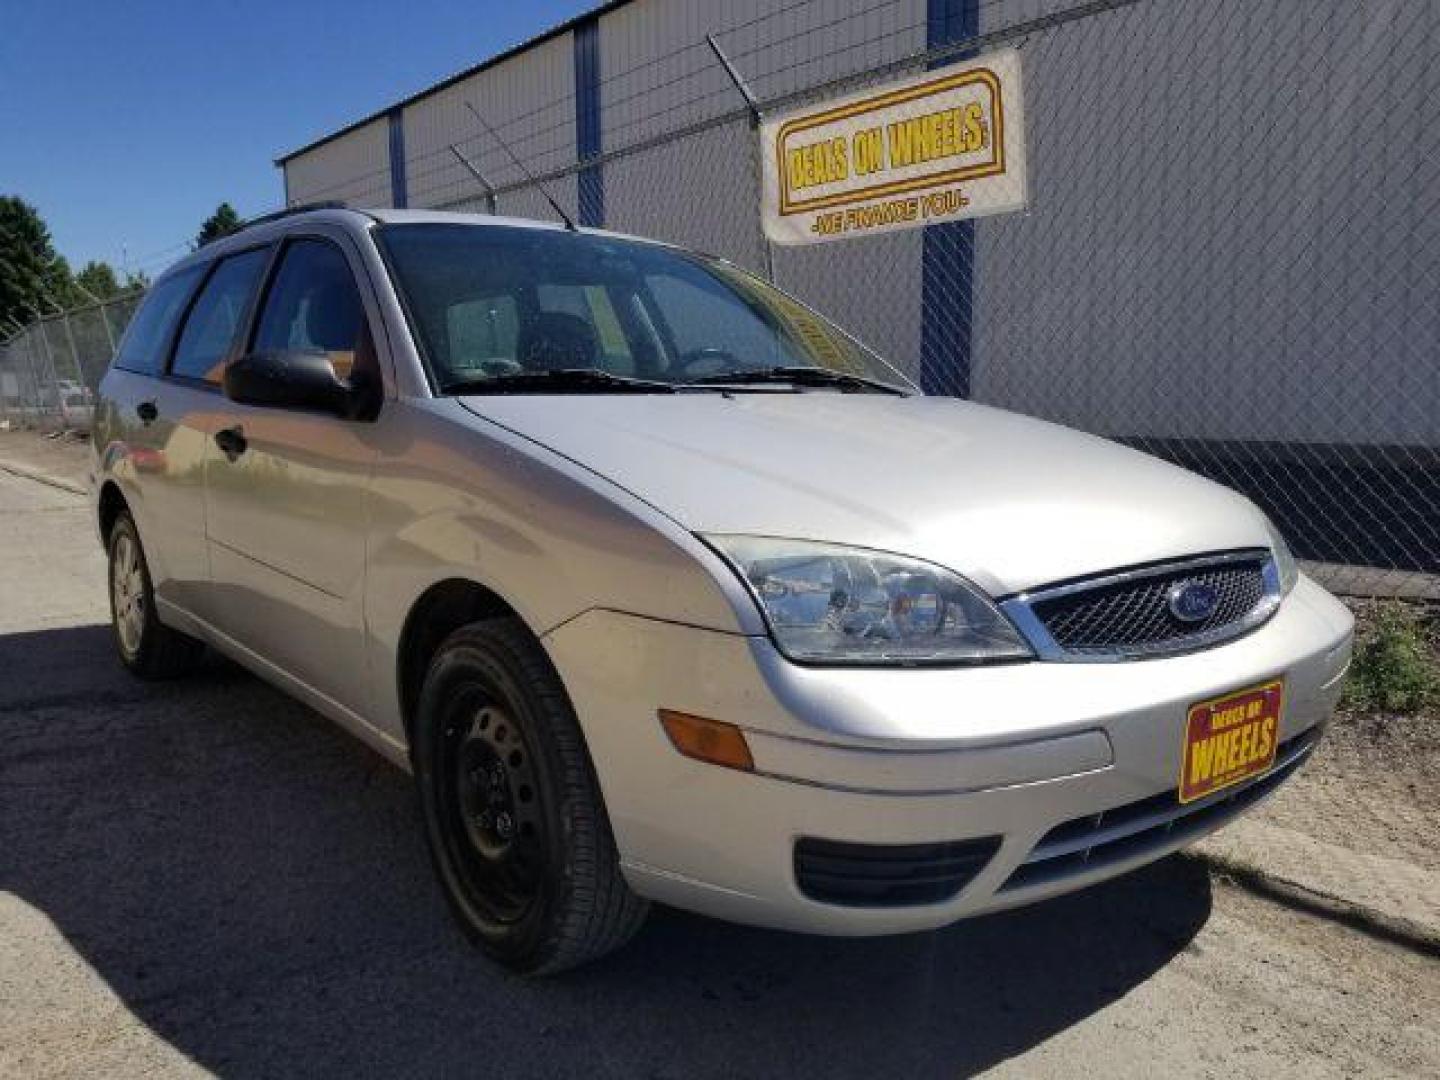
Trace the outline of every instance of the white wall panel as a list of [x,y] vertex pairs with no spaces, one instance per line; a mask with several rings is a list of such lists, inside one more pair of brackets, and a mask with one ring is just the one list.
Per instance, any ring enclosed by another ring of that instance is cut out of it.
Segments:
[[704,0],[637,0],[600,18],[602,81],[601,105],[606,149],[612,149],[743,106],[743,100],[704,39],[711,31],[758,98],[764,101],[894,59],[924,46],[926,0],[888,0],[863,4],[852,0],[735,0],[722,4]]
[[[925,0],[859,4],[851,0],[739,0],[721,5],[700,0],[639,0],[600,18],[603,142],[607,151],[735,110],[744,102],[704,40],[712,30],[757,97],[766,100],[904,56],[924,47]],[[763,265],[759,220],[758,134],[739,121],[606,165],[607,223],[618,229],[653,236],[724,255],[755,270]],[[918,366],[920,288],[919,233],[831,244],[824,249],[775,249],[776,283],[822,309],[910,372]]]
[[[1440,4],[1354,3],[1349,0],[1191,0],[1184,5],[1145,2],[1032,35],[1022,51],[1029,137],[1031,211],[987,220],[977,229],[974,394],[979,399],[1119,436],[1361,443],[1440,443],[1440,301],[1436,300],[1433,252],[1440,251],[1440,215],[1432,213],[1440,138],[1434,119],[1440,76],[1428,43],[1440,36]],[[1056,0],[1005,0],[982,10],[985,31],[1057,8]]]
[[383,117],[290,159],[284,164],[288,200],[292,204],[336,200],[358,207],[384,207],[392,205],[388,124]]
[[[576,156],[575,129],[573,34],[565,33],[419,100],[404,109],[407,188],[411,207],[437,207],[473,198],[481,189],[448,149],[454,142],[495,186],[504,186],[522,178],[504,150],[484,132],[465,104],[470,101],[533,174],[572,165]],[[573,181],[568,198],[573,202]]]
[[[1029,34],[1022,47],[1029,135],[1031,209],[976,224],[972,393],[977,398],[1117,435],[1418,443],[1440,442],[1440,380],[1434,377],[1440,322],[1428,254],[1440,249],[1440,216],[1429,212],[1440,146],[1431,103],[1440,95],[1440,65],[1430,64],[1425,43],[1440,34],[1440,4],[1336,0],[1188,0],[1183,6],[1150,0]],[[601,140],[607,153],[736,109],[742,101],[703,39],[711,30],[764,101],[918,53],[925,45],[926,0],[636,0],[599,18]],[[473,101],[536,173],[575,163],[574,37],[567,32],[405,107],[406,174],[411,206],[480,206],[478,186],[446,149],[456,141],[497,185],[513,184],[520,174],[463,106]],[[604,164],[606,225],[722,253],[752,268],[762,266],[755,134],[738,121]],[[912,372],[918,367],[921,320],[920,232],[774,252],[777,283],[824,309]],[[341,199],[361,206],[390,203],[387,126],[383,117],[286,163],[290,200]],[[1065,10],[1073,0],[981,0],[982,33]],[[502,197],[501,212],[552,216],[536,192]],[[573,212],[576,183],[568,176],[551,186]]]

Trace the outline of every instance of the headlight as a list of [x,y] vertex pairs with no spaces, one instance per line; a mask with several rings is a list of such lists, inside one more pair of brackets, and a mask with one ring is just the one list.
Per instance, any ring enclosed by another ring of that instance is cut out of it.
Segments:
[[988,598],[960,577],[940,567],[898,555],[813,542],[746,536],[710,536],[705,539],[731,563],[757,600],[780,651],[800,662],[844,664],[975,662],[1022,659],[1033,655],[1013,626]]
[[1273,523],[1267,519],[1266,523],[1270,537],[1270,543],[1279,582],[1281,597],[1288,595],[1298,581],[1299,570],[1294,556],[1285,540]]

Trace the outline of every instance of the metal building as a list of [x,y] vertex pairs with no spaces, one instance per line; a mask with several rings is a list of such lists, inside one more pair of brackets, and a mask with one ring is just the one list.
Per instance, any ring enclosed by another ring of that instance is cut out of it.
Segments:
[[[927,386],[1117,437],[1203,470],[1259,498],[1313,560],[1440,573],[1440,129],[1428,114],[1440,94],[1440,5],[1402,0],[786,0],[623,0],[606,5],[281,158],[287,201],[460,208],[546,218],[548,208],[466,106],[474,106],[582,222],[684,243],[762,269],[757,139],[745,102],[705,38],[711,33],[767,111],[877,84],[1000,46],[1020,48],[1024,73],[1030,206],[1024,213],[770,253],[776,282],[825,310]],[[491,196],[456,158],[452,144],[485,175]]]

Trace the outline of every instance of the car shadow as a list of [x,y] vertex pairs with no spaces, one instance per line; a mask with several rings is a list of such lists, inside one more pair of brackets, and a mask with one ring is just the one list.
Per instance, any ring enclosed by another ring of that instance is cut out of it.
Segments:
[[1211,910],[1209,879],[1193,862],[1174,858],[1118,881],[1031,909],[965,922],[940,932],[887,939],[825,939],[753,930],[659,909],[631,947],[595,966],[547,981],[525,981],[496,971],[465,945],[444,908],[424,855],[408,778],[311,712],[221,660],[183,683],[141,685],[119,670],[105,627],[82,627],[0,636],[0,738],[0,886],[45,914],[140,1022],[198,1064],[223,1075],[758,1076],[950,1076],[972,1073],[1026,1051],[1111,1003],[1161,968],[1194,937]]

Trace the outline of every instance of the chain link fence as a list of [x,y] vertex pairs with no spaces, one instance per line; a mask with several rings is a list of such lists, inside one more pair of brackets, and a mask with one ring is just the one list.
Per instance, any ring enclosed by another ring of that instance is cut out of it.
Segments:
[[119,341],[143,294],[137,291],[103,302],[77,307],[31,323],[0,343],[0,423],[8,427],[88,432],[94,408],[95,393]]
[[[949,4],[923,0],[755,0],[723,6],[676,2],[623,7],[601,16],[600,153],[578,154],[575,95],[555,93],[538,45],[536,86],[506,116],[484,101],[495,129],[572,215],[585,189],[603,227],[671,241],[724,256],[764,274],[856,333],[926,388],[1081,428],[1176,462],[1244,492],[1274,517],[1301,557],[1341,592],[1440,597],[1440,126],[1432,118],[1440,92],[1440,5],[1417,0],[980,0]],[[711,32],[766,114],[884,83],[1001,47],[1019,48],[1023,68],[1030,205],[1025,212],[806,247],[769,247],[761,233],[757,118],[710,48]],[[406,127],[408,206],[553,217],[536,187],[463,109],[475,96],[463,81],[426,99],[438,136]],[[52,388],[70,379],[92,386],[128,306],[78,310],[34,326],[0,352],[0,416],[59,413]],[[383,206],[395,198],[390,170],[333,168],[299,195]]]

